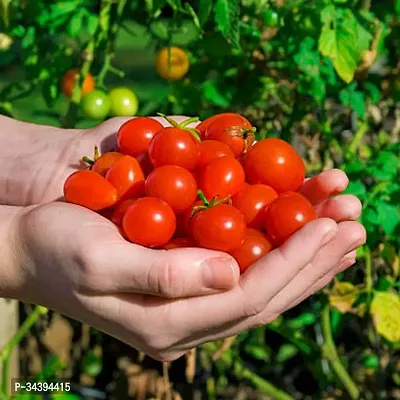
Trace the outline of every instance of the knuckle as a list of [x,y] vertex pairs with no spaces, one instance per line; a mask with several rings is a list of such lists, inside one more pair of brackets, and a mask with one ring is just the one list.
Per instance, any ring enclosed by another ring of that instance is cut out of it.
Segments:
[[150,268],[148,272],[148,286],[157,293],[163,297],[168,298],[174,298],[182,296],[182,277],[179,272],[178,268],[166,257],[162,257],[160,261],[155,262]]
[[254,317],[252,321],[251,322],[251,329],[255,329],[266,325],[270,323],[276,319],[276,318],[280,315],[275,313],[273,314],[272,314],[268,312],[264,313],[260,313]]
[[246,318],[250,318],[257,317],[261,314],[265,307],[264,303],[260,301],[256,301],[252,302],[249,302],[245,305],[244,310],[244,315]]

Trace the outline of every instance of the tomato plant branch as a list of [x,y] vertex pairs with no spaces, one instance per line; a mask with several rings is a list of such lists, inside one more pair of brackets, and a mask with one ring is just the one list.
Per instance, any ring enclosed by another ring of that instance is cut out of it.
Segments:
[[329,304],[326,304],[322,312],[322,331],[324,340],[324,344],[322,346],[322,352],[323,356],[327,359],[338,378],[341,382],[352,400],[359,399],[360,395],[360,390],[347,372],[338,355],[335,343],[333,338],[331,329],[330,308]]
[[6,399],[8,395],[9,379],[8,375],[9,363],[12,353],[14,349],[21,341],[27,333],[41,316],[46,315],[49,309],[41,306],[36,306],[32,312],[20,327],[17,332],[13,337],[0,351],[0,361],[3,365],[2,374],[2,379],[0,383],[0,391],[5,395]]
[[372,265],[372,260],[371,251],[368,245],[364,246],[365,269],[365,274],[366,290],[370,301],[372,293],[373,286]]
[[96,32],[88,43],[83,53],[83,62],[80,69],[77,74],[72,95],[66,115],[61,122],[64,128],[73,128],[76,123],[82,93],[81,89],[84,79],[90,71],[96,51],[108,31],[109,24],[112,5],[112,0],[102,0],[100,9],[98,26]]
[[369,11],[370,9],[372,4],[372,0],[360,0],[359,7],[360,10],[365,11]]
[[366,123],[361,123],[359,127],[348,147],[348,153],[351,155],[355,155],[357,151],[361,145],[363,139],[368,131],[368,124]]

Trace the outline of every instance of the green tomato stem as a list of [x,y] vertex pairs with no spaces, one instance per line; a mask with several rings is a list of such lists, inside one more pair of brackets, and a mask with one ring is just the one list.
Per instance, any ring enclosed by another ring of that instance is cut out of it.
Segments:
[[197,194],[200,199],[204,204],[204,205],[208,207],[210,204],[210,203],[207,199],[203,192],[200,190],[198,190]]

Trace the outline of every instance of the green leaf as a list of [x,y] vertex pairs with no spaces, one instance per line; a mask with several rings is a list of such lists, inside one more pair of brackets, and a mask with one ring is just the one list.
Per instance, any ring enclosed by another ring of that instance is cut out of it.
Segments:
[[213,104],[222,107],[228,107],[230,104],[231,98],[226,97],[226,92],[225,94],[220,91],[219,90],[216,85],[216,81],[214,80],[209,80],[204,83],[203,88],[205,99],[209,101]]
[[36,377],[36,379],[44,379],[53,378],[56,374],[58,372],[64,369],[65,365],[61,359],[58,356],[52,355],[47,358],[45,364],[40,372]]
[[73,14],[68,24],[67,30],[69,34],[72,38],[77,38],[80,36],[82,28],[83,20],[84,16],[83,9],[79,9],[79,11]]
[[92,351],[90,349],[85,355],[82,361],[82,368],[85,374],[89,375],[90,376],[95,377],[101,373],[102,369],[102,358],[97,355]]
[[357,84],[353,83],[347,87],[342,90],[339,94],[339,98],[342,104],[350,107],[362,118],[364,118],[366,111],[366,104],[364,95],[362,92],[355,90]]
[[270,359],[270,355],[267,347],[265,346],[256,345],[252,344],[248,344],[245,348],[246,352],[247,353],[254,358],[258,360],[268,361]]
[[200,22],[200,23],[202,26],[207,22],[211,12],[213,5],[213,4],[212,0],[203,0],[199,2],[199,7],[198,14]]
[[397,205],[393,205],[388,203],[384,201],[377,201],[374,205],[376,209],[378,217],[378,221],[382,228],[385,233],[390,236],[393,235],[396,229],[400,224],[400,207]]
[[281,363],[283,363],[297,355],[299,351],[297,347],[295,345],[291,344],[283,344],[280,348],[276,357],[276,362]]
[[393,292],[377,292],[375,295],[371,305],[370,311],[376,329],[379,334],[392,343],[400,341],[400,299],[399,295]]
[[396,13],[400,15],[400,0],[395,0],[395,9]]
[[346,190],[345,189],[345,193],[352,194],[362,199],[364,198],[367,193],[366,187],[365,186],[362,182],[358,180],[359,181],[354,181],[350,182]]
[[9,7],[11,3],[11,0],[0,0],[0,16],[6,26],[10,25],[9,24],[9,17],[8,13]]
[[303,313],[298,316],[298,317],[288,320],[287,324],[287,328],[293,330],[298,330],[303,328],[306,326],[313,325],[316,321],[316,317],[314,313],[310,312],[303,312]]
[[239,27],[239,0],[217,0],[214,7],[215,19],[217,26],[225,38],[237,46],[238,45]]
[[368,94],[368,96],[373,104],[378,104],[381,98],[381,92],[378,86],[373,83],[369,82],[366,82],[364,86],[365,86],[366,91]]
[[167,0],[167,2],[171,7],[174,10],[178,10],[182,9],[182,1],[180,0]]
[[321,19],[324,25],[319,40],[319,50],[321,54],[331,59],[339,76],[348,84],[353,80],[359,57],[357,50],[357,42],[358,24],[353,14],[349,11],[344,18],[337,18],[336,11],[332,5],[324,9],[321,14]]
[[189,13],[193,20],[194,24],[199,30],[201,33],[202,31],[202,29],[200,21],[198,16],[193,8],[189,3],[185,3],[185,7],[184,5],[185,10]]

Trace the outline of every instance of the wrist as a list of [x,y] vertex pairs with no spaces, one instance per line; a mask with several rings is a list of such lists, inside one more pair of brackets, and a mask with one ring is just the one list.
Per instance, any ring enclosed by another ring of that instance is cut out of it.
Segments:
[[0,229],[0,297],[17,298],[24,281],[21,252],[19,249],[18,240],[18,222],[25,209],[20,207],[0,206],[0,218],[1,222]]

